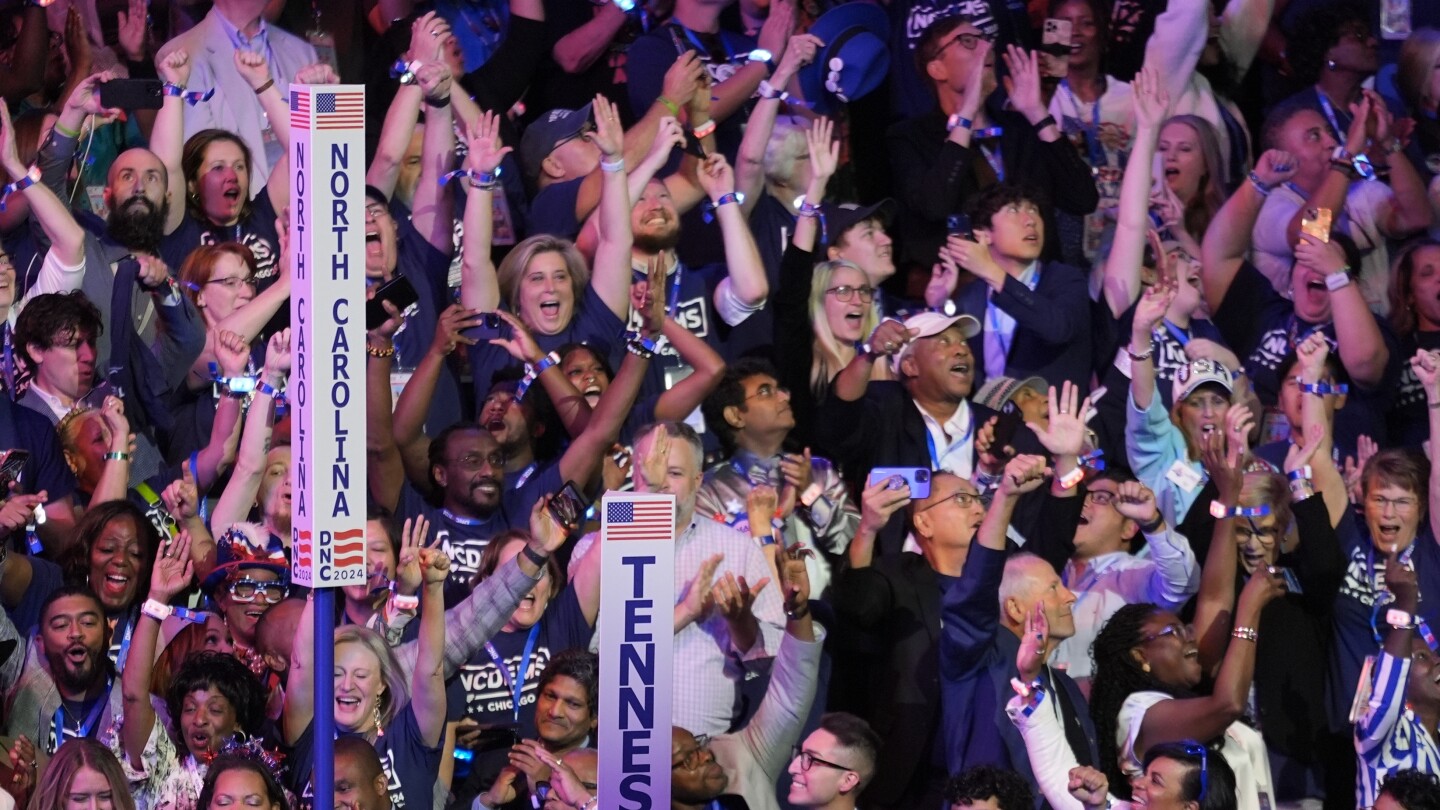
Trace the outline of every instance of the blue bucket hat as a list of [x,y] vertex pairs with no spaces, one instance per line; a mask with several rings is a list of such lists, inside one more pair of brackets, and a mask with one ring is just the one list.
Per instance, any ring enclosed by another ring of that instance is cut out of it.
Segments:
[[811,25],[809,32],[825,43],[811,64],[801,69],[799,79],[805,98],[821,113],[833,112],[835,101],[848,102],[861,98],[879,86],[888,73],[890,58],[888,45],[889,25],[885,11],[877,5],[861,0],[853,0],[829,10]]

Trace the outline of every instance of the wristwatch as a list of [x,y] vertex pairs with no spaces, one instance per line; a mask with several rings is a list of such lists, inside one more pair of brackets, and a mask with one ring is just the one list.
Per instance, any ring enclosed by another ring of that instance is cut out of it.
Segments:
[[1407,612],[1399,609],[1391,608],[1386,612],[1386,622],[1393,627],[1404,629],[1414,629],[1416,625],[1414,616]]
[[1352,281],[1348,266],[1341,270],[1325,275],[1325,281],[1326,287],[1330,292],[1334,292],[1345,287],[1350,285]]

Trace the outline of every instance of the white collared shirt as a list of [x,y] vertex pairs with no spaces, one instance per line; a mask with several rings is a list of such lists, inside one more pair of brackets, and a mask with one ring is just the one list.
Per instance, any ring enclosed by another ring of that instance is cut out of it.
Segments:
[[932,470],[945,471],[968,480],[972,474],[973,462],[974,416],[968,402],[962,400],[955,412],[943,425],[917,403],[913,403],[924,420],[931,444],[930,451]]

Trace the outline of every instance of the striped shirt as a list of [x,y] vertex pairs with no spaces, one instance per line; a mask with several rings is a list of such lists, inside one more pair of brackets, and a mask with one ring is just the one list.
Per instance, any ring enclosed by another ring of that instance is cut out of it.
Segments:
[[1359,765],[1357,788],[1357,807],[1370,808],[1374,806],[1384,779],[1396,771],[1411,769],[1440,776],[1440,748],[1413,712],[1405,707],[1405,695],[1411,663],[1409,658],[1398,659],[1382,651],[1376,663],[1371,696],[1366,713],[1355,725],[1355,742]]

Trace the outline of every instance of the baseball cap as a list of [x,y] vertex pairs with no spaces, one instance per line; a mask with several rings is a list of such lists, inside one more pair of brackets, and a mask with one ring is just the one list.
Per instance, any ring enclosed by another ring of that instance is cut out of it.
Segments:
[[963,337],[968,340],[981,332],[981,323],[973,316],[966,314],[949,316],[934,312],[927,311],[912,316],[903,322],[907,329],[916,333],[915,338],[905,344],[894,357],[894,366],[897,370],[900,363],[912,350],[915,339],[930,337],[940,334],[953,326],[959,326]]
[[522,136],[520,146],[520,159],[527,174],[531,177],[538,176],[544,159],[561,143],[576,137],[589,126],[593,126],[592,103],[575,110],[555,109],[543,115],[529,125]]
[[1225,388],[1227,395],[1233,393],[1233,380],[1231,372],[1222,364],[1208,359],[1198,359],[1178,368],[1173,382],[1172,401],[1177,403],[1189,396],[1201,386],[1213,383]]
[[895,215],[897,206],[893,199],[886,198],[866,207],[854,202],[824,206],[826,219],[826,241],[830,244],[835,244],[846,231],[863,222],[872,219],[878,219],[884,227],[888,228]]
[[993,411],[1000,411],[1007,402],[1011,401],[1020,390],[1027,387],[1039,392],[1043,396],[1048,396],[1048,384],[1045,379],[1035,376],[1023,379],[1002,376],[986,380],[975,397],[975,402]]

